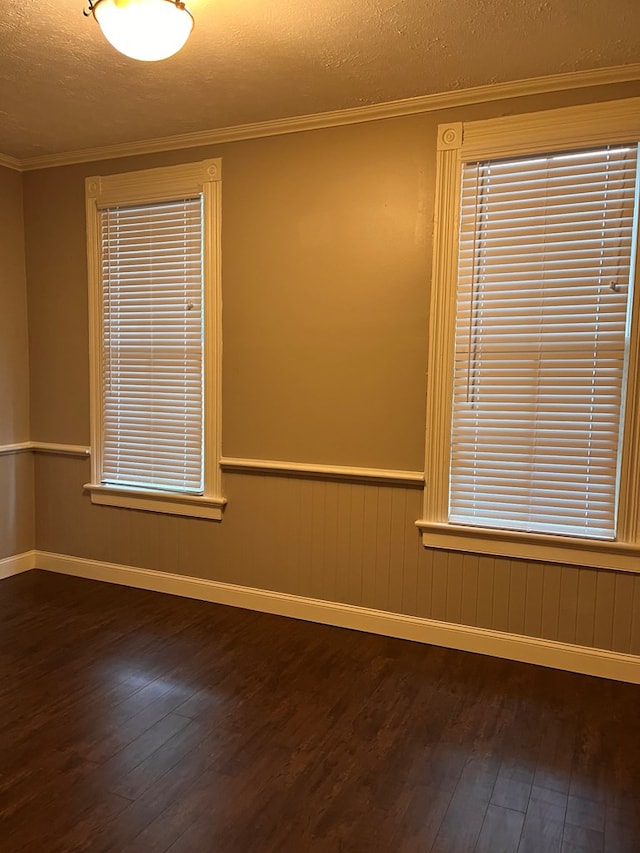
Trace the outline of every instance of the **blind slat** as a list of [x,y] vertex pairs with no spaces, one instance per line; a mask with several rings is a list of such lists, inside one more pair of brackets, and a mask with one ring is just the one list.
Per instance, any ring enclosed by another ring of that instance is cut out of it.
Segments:
[[169,202],[101,210],[103,317],[102,361],[103,369],[103,444],[102,477],[103,483],[198,494],[203,490],[203,357],[202,298],[202,202],[200,197]]
[[618,463],[625,370],[638,154],[636,145],[464,165],[462,179],[450,471],[449,520],[460,524],[608,539],[615,538]]

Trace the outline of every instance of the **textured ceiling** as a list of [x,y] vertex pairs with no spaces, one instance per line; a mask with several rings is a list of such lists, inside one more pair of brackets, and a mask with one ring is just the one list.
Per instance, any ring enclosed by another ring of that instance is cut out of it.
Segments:
[[640,0],[310,0],[186,0],[197,23],[183,52],[160,63],[141,63],[125,58],[107,44],[94,20],[82,16],[84,0],[0,0],[0,153],[25,158],[327,111],[487,84],[637,62],[640,58]]

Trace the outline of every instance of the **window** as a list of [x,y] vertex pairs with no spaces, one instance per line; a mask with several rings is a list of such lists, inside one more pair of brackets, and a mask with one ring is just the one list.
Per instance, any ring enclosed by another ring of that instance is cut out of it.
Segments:
[[183,166],[86,179],[91,326],[92,380],[92,483],[87,486],[94,503],[219,519],[224,505],[220,487],[220,161],[213,160]]
[[430,336],[427,432],[427,475],[423,519],[417,523],[428,546],[623,569],[635,568],[640,554],[640,524],[637,491],[640,456],[640,430],[638,426],[638,287],[634,288],[638,218],[638,99],[440,128],[435,249]]

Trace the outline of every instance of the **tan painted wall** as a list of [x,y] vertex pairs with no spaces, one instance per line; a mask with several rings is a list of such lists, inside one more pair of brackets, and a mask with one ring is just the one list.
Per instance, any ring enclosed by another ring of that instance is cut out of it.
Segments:
[[[640,93],[637,84],[580,91],[267,139],[25,174],[25,206],[32,348],[32,438],[83,445],[89,440],[86,277],[83,198],[83,177],[216,156],[223,156],[223,322],[224,328],[223,451],[228,456],[413,470],[423,468],[425,371],[436,124]],[[223,484],[229,505],[222,524],[93,506],[81,491],[90,474],[87,460],[40,455],[36,461],[37,505],[37,547],[41,549],[560,640],[640,653],[640,576],[424,551],[413,523],[420,515],[420,490],[226,473]]]
[[0,456],[0,559],[17,555],[32,550],[35,546],[34,491],[34,471],[32,454],[27,453]]
[[0,445],[29,440],[29,362],[27,324],[27,301],[23,225],[22,176],[17,172],[0,166],[0,291],[2,303],[0,314],[0,398],[2,402],[0,412]]
[[[19,173],[0,166],[0,447],[29,440],[29,360],[22,194],[22,181]],[[33,501],[33,466],[29,455],[12,455],[0,456],[0,559],[31,549],[34,541]]]

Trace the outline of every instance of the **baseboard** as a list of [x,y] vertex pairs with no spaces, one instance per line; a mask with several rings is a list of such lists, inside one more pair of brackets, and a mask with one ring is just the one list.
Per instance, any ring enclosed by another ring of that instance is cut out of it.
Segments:
[[0,559],[0,579],[7,578],[30,570],[36,567],[36,551],[28,551],[20,554],[11,556],[6,558]]
[[46,552],[36,551],[33,563],[37,568],[59,573],[191,598],[413,641],[632,683],[640,683],[640,656],[626,654],[427,619],[236,585]]

